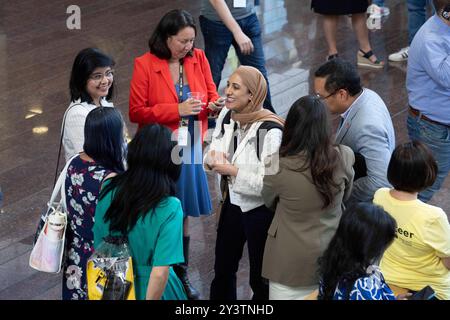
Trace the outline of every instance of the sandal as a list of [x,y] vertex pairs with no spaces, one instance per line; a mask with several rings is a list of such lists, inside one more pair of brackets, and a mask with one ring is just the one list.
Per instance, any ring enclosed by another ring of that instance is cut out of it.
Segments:
[[359,66],[380,69],[384,67],[384,62],[377,59],[374,63],[369,59],[374,55],[372,51],[372,50],[365,52],[359,48],[359,52],[357,54],[357,65]]
[[338,58],[338,54],[336,53],[337,54],[332,54],[327,57],[327,61],[329,61],[333,59]]

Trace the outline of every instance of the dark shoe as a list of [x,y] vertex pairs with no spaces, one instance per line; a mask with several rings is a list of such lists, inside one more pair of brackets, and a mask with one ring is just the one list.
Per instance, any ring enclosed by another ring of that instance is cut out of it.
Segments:
[[327,57],[327,61],[337,58],[338,58],[338,54],[337,53],[335,54],[330,55]]
[[186,293],[189,300],[200,300],[200,294],[191,284],[188,278],[188,261],[189,245],[190,237],[183,237],[183,251],[185,259],[184,263],[173,266],[175,272],[181,281]]
[[178,264],[180,265],[175,265],[173,268],[175,272],[181,281],[187,296],[189,300],[199,300],[200,298],[200,293],[193,287],[188,278],[187,273],[187,265],[183,264]]

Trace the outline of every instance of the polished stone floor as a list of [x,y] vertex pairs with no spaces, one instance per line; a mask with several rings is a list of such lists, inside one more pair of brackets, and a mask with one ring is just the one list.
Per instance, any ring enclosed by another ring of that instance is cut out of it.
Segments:
[[[27,266],[33,235],[38,218],[50,195],[58,149],[61,120],[69,101],[68,86],[70,69],[77,52],[85,47],[96,46],[112,55],[117,61],[115,80],[119,91],[113,103],[127,116],[128,92],[134,58],[147,50],[147,39],[160,17],[168,10],[182,6],[198,18],[201,1],[161,0],[76,0],[81,10],[81,30],[69,30],[66,26],[67,8],[72,2],[64,0],[19,0],[1,2],[0,15],[0,185],[4,192],[4,205],[0,214],[0,299],[60,299],[61,276],[39,273]],[[309,10],[309,0],[262,0],[258,15],[263,29],[263,39],[274,106],[278,113],[285,116],[292,102],[311,91],[312,73],[325,59],[327,51],[320,18]],[[407,113],[407,96],[404,84],[406,63],[392,63],[380,71],[359,69],[364,85],[378,92],[389,107],[399,143],[407,140],[405,121]],[[191,220],[191,278],[205,300],[209,295],[209,286],[212,279],[215,236],[215,215]],[[372,45],[376,54],[383,59],[390,53],[407,45],[407,19],[405,2],[400,0],[387,1],[391,13],[382,30],[371,34]],[[342,17],[338,31],[338,46],[341,56],[355,63],[358,46],[347,17]],[[238,298],[249,299],[252,295],[247,283],[248,275],[247,257],[244,253],[238,276]],[[450,178],[431,202],[450,212]],[[237,62],[231,50],[224,75],[225,79]],[[217,190],[210,176],[210,189],[215,203]],[[199,33],[196,46],[203,48],[203,38]],[[136,127],[127,121],[129,131],[134,132]]]

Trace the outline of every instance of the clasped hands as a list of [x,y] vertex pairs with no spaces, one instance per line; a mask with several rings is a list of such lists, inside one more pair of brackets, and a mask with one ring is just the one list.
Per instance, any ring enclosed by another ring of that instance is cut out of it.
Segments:
[[[179,114],[181,117],[193,115],[198,115],[202,110],[202,108],[207,104],[199,100],[197,100],[192,98],[188,98],[188,99],[178,105]],[[210,110],[215,111],[221,110],[225,103],[225,99],[220,97],[216,101],[212,102],[209,102],[208,107]]]
[[210,150],[207,154],[205,161],[206,166],[215,172],[216,172],[222,175],[237,176],[238,168],[231,164],[227,159],[227,155],[223,152],[212,150]]

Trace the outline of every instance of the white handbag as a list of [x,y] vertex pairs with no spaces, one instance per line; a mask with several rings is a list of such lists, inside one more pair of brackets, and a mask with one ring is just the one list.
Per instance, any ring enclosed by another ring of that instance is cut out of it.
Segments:
[[[41,217],[44,223],[31,252],[29,262],[30,267],[42,272],[55,273],[60,273],[62,266],[62,262],[65,246],[65,236],[67,225],[67,211],[65,191],[65,181],[67,170],[71,162],[76,156],[68,160],[65,166],[61,172],[53,190],[50,200],[47,204],[48,208],[46,214]],[[60,201],[56,201],[59,192],[60,194]]]

